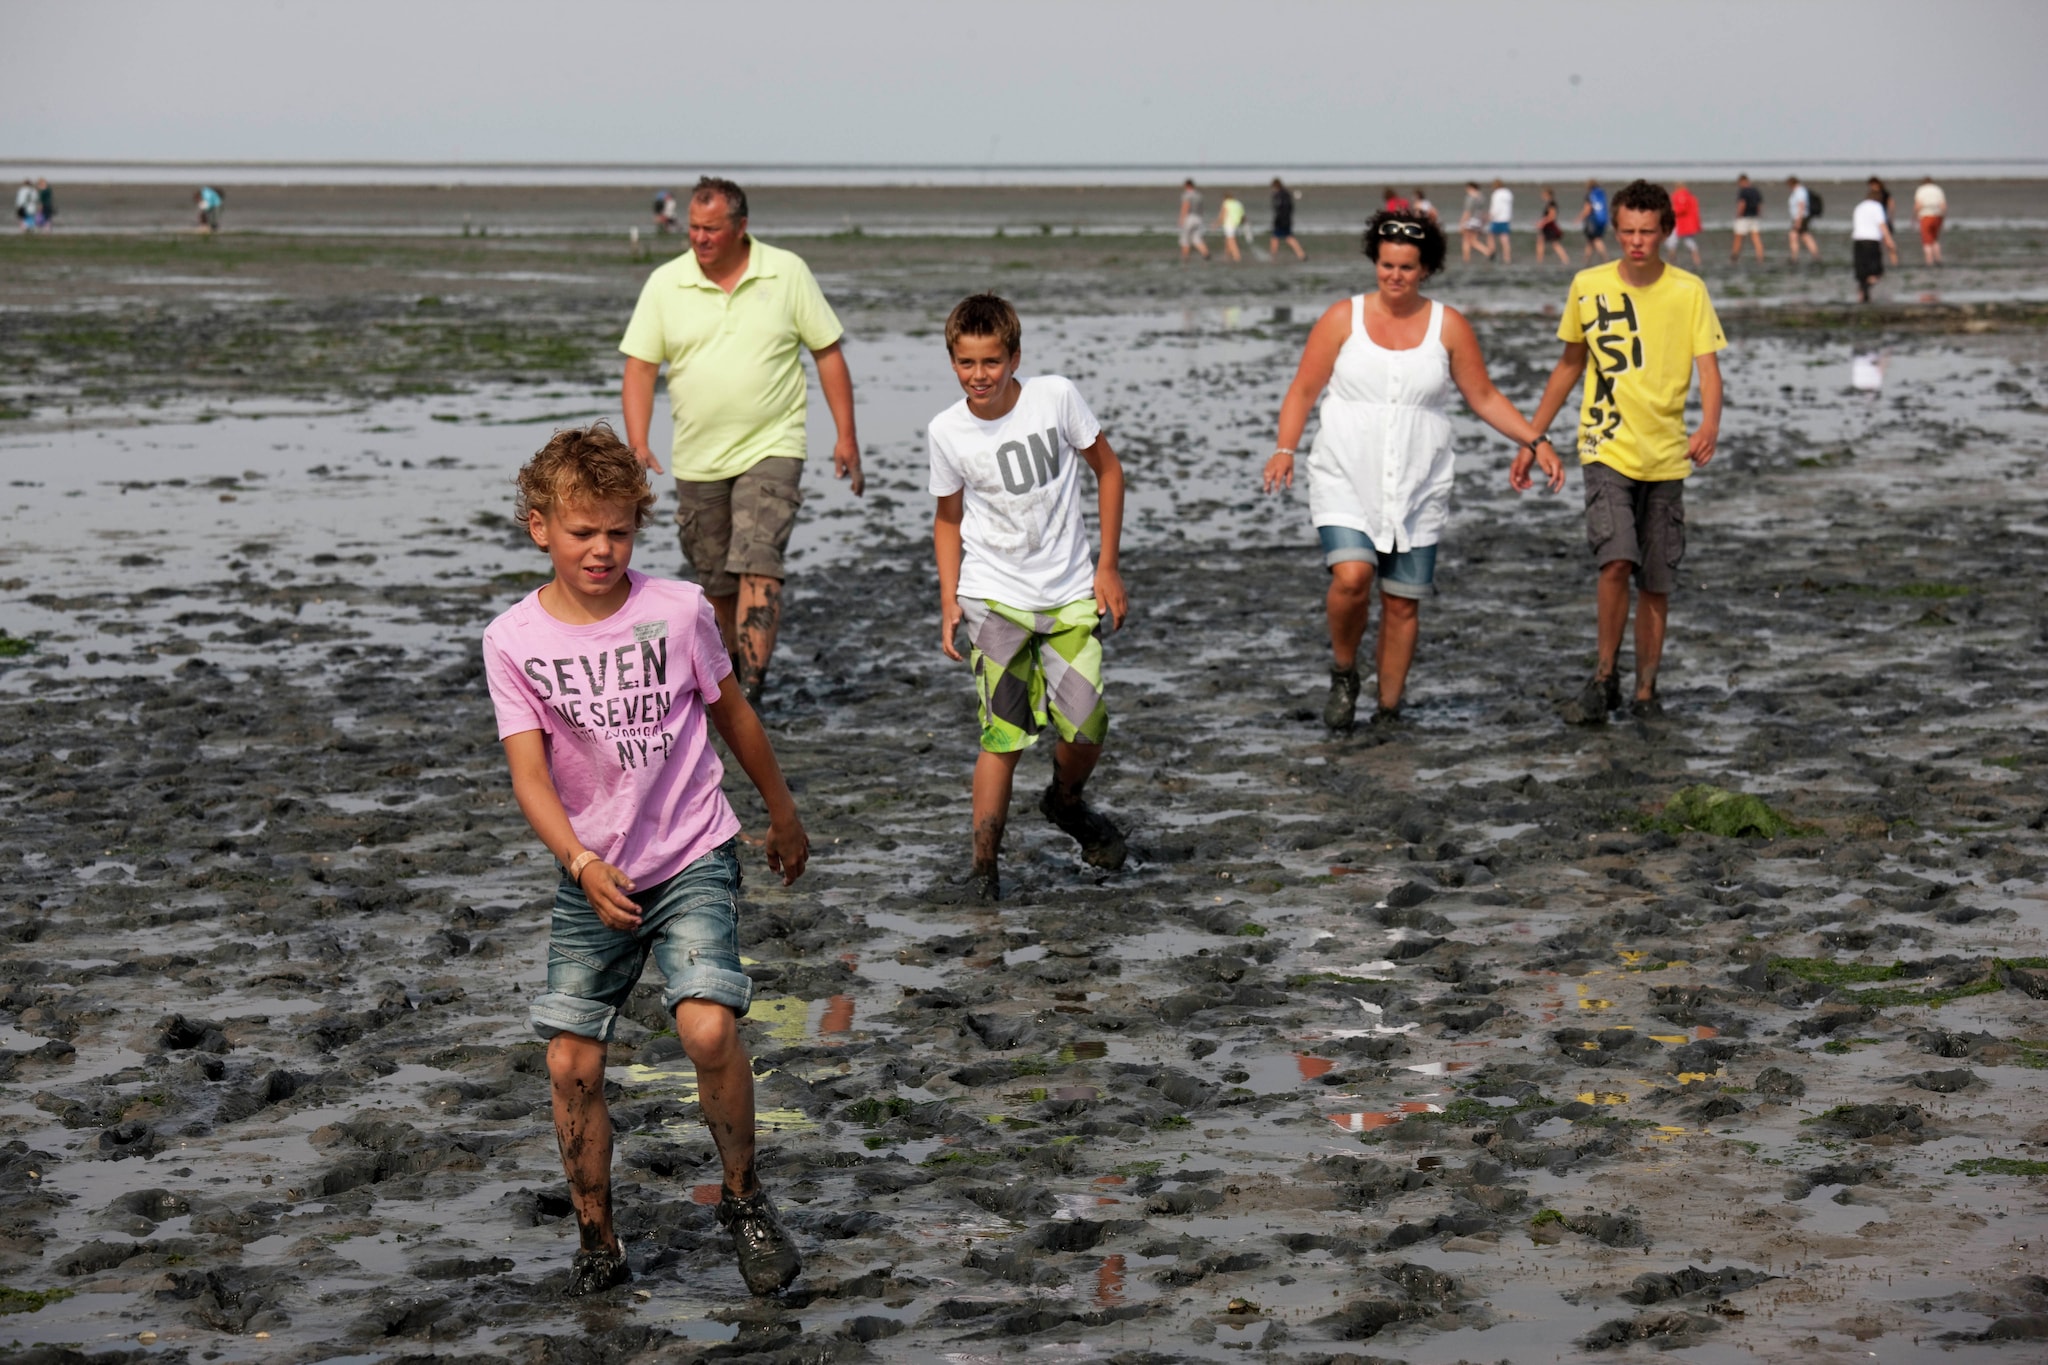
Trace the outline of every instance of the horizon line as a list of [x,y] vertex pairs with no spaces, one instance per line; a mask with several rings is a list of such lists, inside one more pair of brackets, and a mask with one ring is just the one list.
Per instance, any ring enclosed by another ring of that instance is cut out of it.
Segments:
[[[1238,160],[1092,162],[914,162],[737,161],[721,163],[735,171],[972,172],[1038,171],[1109,172],[1245,169],[1257,163],[1315,172],[1509,169],[1546,170],[1662,164],[1713,167],[1884,164],[1918,161],[1961,166],[2048,165],[2048,154],[1983,157],[1891,155],[1819,155],[1807,157],[1699,158],[1676,156],[1649,163],[1643,159],[1500,161],[1316,162],[1279,160],[1264,164]],[[712,161],[542,161],[422,159],[277,159],[0,156],[0,161],[86,168],[134,167],[250,169],[421,170],[623,171],[680,169],[692,165],[718,165]]]

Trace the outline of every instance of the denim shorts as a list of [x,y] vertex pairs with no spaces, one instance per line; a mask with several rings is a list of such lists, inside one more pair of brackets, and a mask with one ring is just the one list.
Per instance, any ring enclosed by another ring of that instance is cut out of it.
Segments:
[[1406,551],[1383,552],[1376,549],[1370,537],[1363,532],[1349,527],[1325,525],[1316,527],[1327,568],[1343,562],[1365,562],[1375,566],[1382,594],[1418,599],[1434,595],[1434,570],[1438,546],[1412,546]]
[[685,999],[712,1000],[745,1016],[751,1003],[752,983],[741,969],[737,936],[737,898],[742,882],[735,838],[690,863],[680,873],[631,895],[644,917],[638,929],[621,933],[602,924],[581,889],[564,875],[556,890],[549,943],[546,990],[532,1002],[529,1021],[543,1039],[563,1032],[607,1042],[651,952],[665,980],[664,1011],[671,1012]]

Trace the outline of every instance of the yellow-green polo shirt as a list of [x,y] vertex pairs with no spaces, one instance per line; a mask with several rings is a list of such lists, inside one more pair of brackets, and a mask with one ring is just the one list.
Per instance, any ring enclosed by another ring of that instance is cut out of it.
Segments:
[[800,353],[823,349],[839,340],[844,330],[802,258],[752,238],[748,266],[730,295],[704,276],[694,254],[687,252],[654,271],[644,286],[619,349],[628,357],[669,366],[669,393],[674,422],[671,466],[674,476],[691,482],[733,478],[766,457],[806,458],[806,385]]

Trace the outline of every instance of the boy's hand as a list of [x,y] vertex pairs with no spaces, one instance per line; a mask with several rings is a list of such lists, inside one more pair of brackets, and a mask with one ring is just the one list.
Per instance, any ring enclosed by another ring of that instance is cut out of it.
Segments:
[[858,497],[864,493],[864,479],[859,448],[856,442],[843,440],[835,443],[833,457],[834,478],[848,480],[851,493]]
[[793,811],[781,820],[772,819],[764,846],[767,862],[771,870],[779,874],[785,886],[794,882],[803,872],[808,860],[808,836],[800,820]]
[[594,858],[584,868],[577,883],[600,920],[605,926],[618,932],[632,932],[640,927],[642,918],[639,907],[627,896],[636,886],[618,867]]
[[1518,491],[1527,491],[1533,486],[1532,467],[1539,467],[1545,476],[1549,493],[1558,493],[1564,488],[1566,476],[1562,460],[1553,448],[1546,442],[1539,446],[1524,446],[1519,449],[1509,471],[1510,485]]
[[946,656],[955,661],[964,661],[964,657],[959,651],[956,644],[956,635],[965,615],[958,602],[957,597],[942,599],[941,616],[941,647]]
[[1714,428],[1703,427],[1693,433],[1688,442],[1687,455],[1696,468],[1704,468],[1712,459],[1716,451],[1718,433]]
[[1098,616],[1106,615],[1110,617],[1112,631],[1120,628],[1127,614],[1127,601],[1124,587],[1119,573],[1114,567],[1098,566],[1094,578],[1094,601]]
[[1269,459],[1264,467],[1262,479],[1262,490],[1269,493],[1292,487],[1295,457],[1290,453],[1276,452]]

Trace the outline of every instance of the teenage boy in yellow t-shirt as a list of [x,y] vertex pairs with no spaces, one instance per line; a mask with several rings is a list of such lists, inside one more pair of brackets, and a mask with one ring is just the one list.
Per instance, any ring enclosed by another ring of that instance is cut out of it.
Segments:
[[[1598,563],[1598,658],[1594,674],[1563,714],[1572,723],[1599,724],[1622,705],[1617,659],[1630,612],[1630,578],[1637,584],[1633,715],[1647,718],[1662,714],[1656,683],[1667,623],[1668,600],[1685,547],[1682,481],[1715,453],[1722,403],[1722,385],[1717,355],[1727,344],[1705,286],[1697,276],[1663,261],[1658,249],[1676,223],[1670,197],[1662,186],[1636,179],[1614,198],[1614,222],[1622,257],[1576,274],[1557,331],[1565,346],[1532,421],[1538,433],[1546,430],[1583,374],[1578,451],[1584,471],[1588,538]],[[1690,436],[1685,429],[1685,404],[1697,368],[1702,418]],[[1536,457],[1533,444],[1518,451],[1510,475],[1520,487]]]

